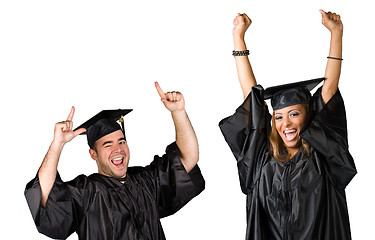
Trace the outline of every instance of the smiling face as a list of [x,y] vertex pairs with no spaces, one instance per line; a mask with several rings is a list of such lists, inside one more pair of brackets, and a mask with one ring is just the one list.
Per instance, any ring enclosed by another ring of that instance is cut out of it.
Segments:
[[275,110],[274,114],[276,129],[283,142],[289,153],[293,154],[297,152],[299,148],[301,139],[299,134],[303,127],[306,121],[307,117],[306,107],[301,104],[291,106],[287,107],[277,110]]
[[126,176],[126,174],[130,156],[129,153],[129,149],[127,143],[121,130],[116,131],[104,136],[96,141],[94,148],[89,150],[91,158],[97,162],[98,168],[98,173],[107,176],[117,178],[122,178]]

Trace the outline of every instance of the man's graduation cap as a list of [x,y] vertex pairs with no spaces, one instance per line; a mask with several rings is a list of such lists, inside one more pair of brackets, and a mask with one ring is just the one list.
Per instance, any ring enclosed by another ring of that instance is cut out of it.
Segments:
[[[127,114],[133,110],[131,109],[120,109],[116,110],[103,110],[75,129],[84,128],[86,129],[86,132],[82,133],[82,135],[87,134],[88,145],[93,148],[95,142],[102,137],[120,129],[123,133],[125,138],[126,138],[125,134],[124,123],[123,117]],[[117,123],[118,120],[120,122],[121,126]]]
[[271,103],[273,110],[276,110],[295,105],[300,104],[310,103],[311,96],[310,91],[314,88],[321,82],[326,78],[318,78],[315,79],[286,84],[276,86],[267,88],[264,92],[264,99],[271,99]]

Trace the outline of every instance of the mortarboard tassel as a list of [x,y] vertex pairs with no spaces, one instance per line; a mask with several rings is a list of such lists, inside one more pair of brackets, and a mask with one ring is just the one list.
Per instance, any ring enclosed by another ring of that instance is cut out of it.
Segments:
[[122,131],[124,135],[125,141],[126,139],[125,131],[124,124],[124,118],[123,117],[125,116],[121,115],[121,118],[118,120],[121,124]]

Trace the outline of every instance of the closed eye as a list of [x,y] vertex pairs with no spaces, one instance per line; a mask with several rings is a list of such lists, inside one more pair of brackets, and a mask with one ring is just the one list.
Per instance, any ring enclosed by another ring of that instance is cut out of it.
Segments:
[[279,115],[277,116],[275,116],[275,120],[281,120],[283,117]]
[[292,117],[295,117],[301,114],[298,112],[293,112],[289,115]]
[[102,146],[105,148],[110,147],[112,143],[112,141],[107,141],[105,142],[104,142]]

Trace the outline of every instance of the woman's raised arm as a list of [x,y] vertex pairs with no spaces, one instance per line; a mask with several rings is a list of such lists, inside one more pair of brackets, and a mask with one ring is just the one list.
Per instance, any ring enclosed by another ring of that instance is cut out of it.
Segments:
[[244,39],[245,33],[248,28],[252,22],[250,18],[245,14],[239,14],[239,12],[233,22],[234,27],[233,29],[234,51],[235,58],[237,71],[239,80],[243,92],[244,100],[251,91],[251,88],[256,85],[257,85],[255,77],[250,63],[247,55],[242,55],[235,52],[242,52],[247,50],[247,48]]
[[339,14],[329,12],[327,13],[320,9],[322,16],[322,23],[331,33],[331,37],[329,54],[326,67],[325,76],[325,80],[322,89],[322,99],[325,105],[337,91],[341,71],[342,53],[342,47],[343,25]]

